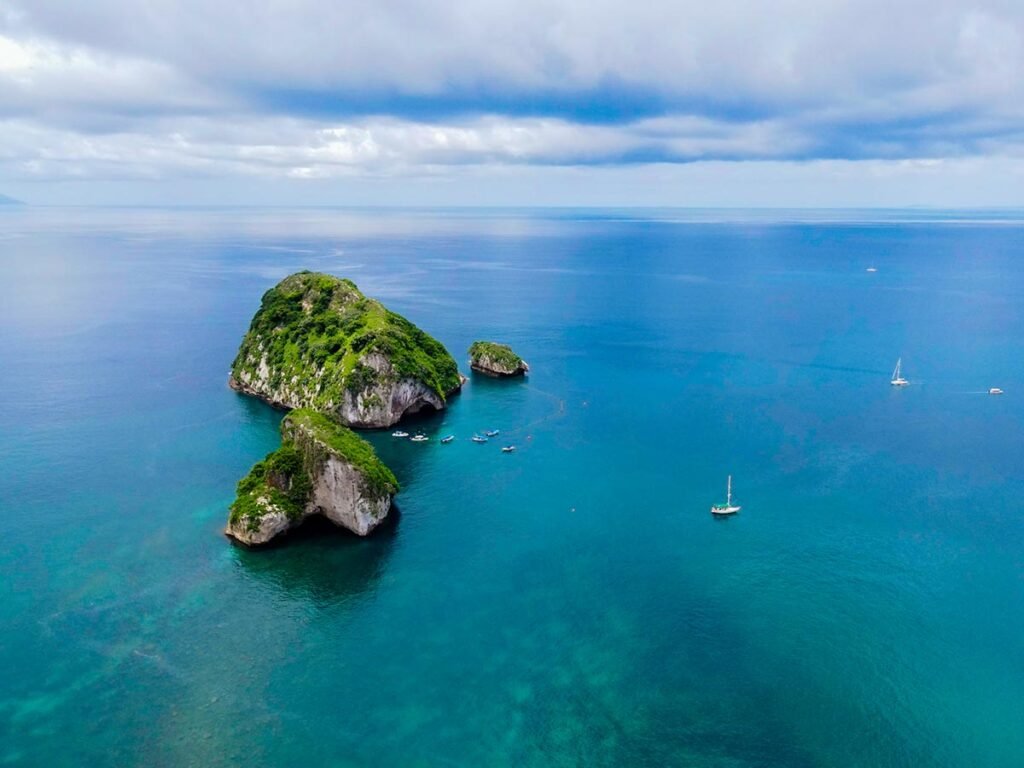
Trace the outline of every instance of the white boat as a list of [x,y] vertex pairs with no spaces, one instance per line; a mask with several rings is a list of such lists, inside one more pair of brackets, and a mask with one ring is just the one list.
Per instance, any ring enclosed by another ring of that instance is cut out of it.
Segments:
[[500,434],[500,430],[494,429],[485,432],[485,436],[489,438],[492,437],[498,436]]
[[429,440],[427,436],[420,434],[418,434],[409,439],[413,442],[425,442]]
[[512,445],[508,445],[501,448],[502,452],[509,453],[513,452],[516,450],[516,446]]
[[409,437],[409,433],[404,431],[399,430],[392,433],[392,437],[397,438],[405,438]]
[[988,394],[993,395],[1000,395],[1004,394],[1003,390],[999,388],[994,387],[989,389]]
[[455,435],[448,435],[446,436],[441,438],[440,442],[444,444],[450,443],[451,442],[455,439]]
[[897,360],[897,361],[891,380],[891,385],[899,387],[905,386],[909,384],[909,381],[902,376],[901,369],[901,358]]
[[486,443],[489,438],[482,436],[474,434],[471,438],[473,442],[480,443]]
[[733,505],[731,498],[731,475],[729,475],[727,482],[727,498],[726,502],[712,505],[711,510],[711,514],[721,516],[734,514],[742,508],[738,505]]
[[869,273],[873,273],[877,272],[877,271],[876,267],[870,266],[865,270]]

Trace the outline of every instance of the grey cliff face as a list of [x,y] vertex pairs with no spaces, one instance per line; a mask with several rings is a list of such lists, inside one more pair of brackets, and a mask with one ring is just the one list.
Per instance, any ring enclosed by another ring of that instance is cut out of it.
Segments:
[[386,428],[398,423],[404,416],[416,413],[427,407],[442,411],[447,403],[433,390],[419,379],[397,376],[388,360],[380,354],[370,353],[360,358],[359,364],[373,370],[378,374],[371,383],[357,391],[344,389],[339,402],[320,400],[318,391],[302,384],[296,379],[282,380],[275,386],[265,357],[261,357],[253,368],[240,370],[229,379],[229,385],[237,391],[258,397],[276,406],[291,409],[314,407],[318,410],[334,413],[342,423],[355,428]]
[[481,354],[473,359],[471,363],[471,368],[478,372],[497,377],[501,377],[522,375],[529,371],[529,367],[527,363],[521,360],[515,364],[511,364],[486,354]]
[[[255,511],[245,516],[231,517],[225,531],[227,535],[247,545],[256,546],[265,544],[299,525],[310,516],[319,515],[359,536],[367,536],[386,519],[392,507],[393,493],[374,488],[368,481],[364,470],[326,442],[312,428],[286,419],[282,426],[282,436],[286,444],[294,445],[301,457],[301,468],[296,476],[282,477],[269,472],[265,479],[266,487],[252,492]],[[273,492],[287,493],[296,483],[308,484],[308,492],[304,503],[297,509],[291,507]]]
[[232,365],[229,383],[234,389],[289,409],[309,408],[332,416],[346,426],[367,428],[390,427],[404,416],[427,408],[444,409],[448,397],[462,388],[457,363],[439,341],[374,299],[365,296],[351,281],[325,274],[304,271],[291,275],[265,293]]

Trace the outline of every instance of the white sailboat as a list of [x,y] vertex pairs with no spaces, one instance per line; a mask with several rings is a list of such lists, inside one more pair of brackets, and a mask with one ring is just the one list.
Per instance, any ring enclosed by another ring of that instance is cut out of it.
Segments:
[[731,475],[729,475],[727,482],[727,501],[723,504],[721,503],[712,505],[711,510],[711,514],[721,516],[734,514],[742,508],[738,505],[733,505],[731,499]]
[[909,381],[902,376],[901,369],[901,357],[897,361],[890,383],[894,386],[901,387],[908,385]]

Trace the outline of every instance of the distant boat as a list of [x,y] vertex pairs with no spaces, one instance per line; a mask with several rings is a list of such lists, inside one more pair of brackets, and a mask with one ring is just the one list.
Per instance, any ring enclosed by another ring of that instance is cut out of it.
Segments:
[[515,451],[516,450],[516,446],[512,445],[508,445],[501,448],[502,452],[506,453],[510,453]]
[[392,433],[392,437],[397,438],[405,438],[409,437],[409,433],[404,431],[399,430]]
[[999,388],[994,387],[989,389],[988,394],[993,395],[1000,395],[1004,394],[1003,390]]
[[497,436],[500,434],[500,430],[494,429],[496,430],[489,430],[485,432],[485,434],[488,438]]
[[421,434],[417,434],[411,438],[411,442],[425,442],[429,440],[428,436]]
[[869,273],[873,273],[877,272],[877,270],[874,266],[870,266],[865,270]]
[[909,383],[908,379],[903,378],[901,371],[901,358],[897,360],[897,361],[891,380],[891,385],[899,387],[907,386]]
[[471,438],[473,442],[480,443],[484,443],[488,442],[488,438],[480,435],[474,434]]
[[443,444],[446,444],[451,442],[455,439],[455,435],[448,435],[444,437],[439,441]]
[[727,500],[724,504],[722,503],[712,505],[711,510],[711,514],[721,516],[734,514],[742,508],[738,505],[733,505],[731,499],[731,475],[729,475],[727,482]]

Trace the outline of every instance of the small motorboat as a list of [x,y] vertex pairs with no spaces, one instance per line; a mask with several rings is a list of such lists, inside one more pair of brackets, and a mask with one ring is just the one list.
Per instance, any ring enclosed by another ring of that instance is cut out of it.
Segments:
[[508,445],[503,447],[502,447],[501,451],[505,453],[510,453],[515,451],[517,446],[513,445]]
[[448,435],[444,437],[439,441],[443,444],[446,444],[451,442],[455,439],[455,435]]
[[995,387],[989,389],[988,394],[993,395],[1001,395],[1005,393],[1002,389]]
[[399,430],[392,433],[392,437],[397,438],[408,438],[410,433],[403,431]]
[[484,443],[488,442],[488,438],[480,435],[474,434],[471,438],[473,442],[478,443]]
[[866,271],[869,273],[873,273],[877,272],[877,269],[873,266],[869,266]]
[[495,429],[493,430],[489,430],[485,432],[485,434],[488,438],[497,436],[500,434],[500,430]]
[[409,439],[413,442],[425,442],[429,440],[427,436],[422,434],[418,434]]

